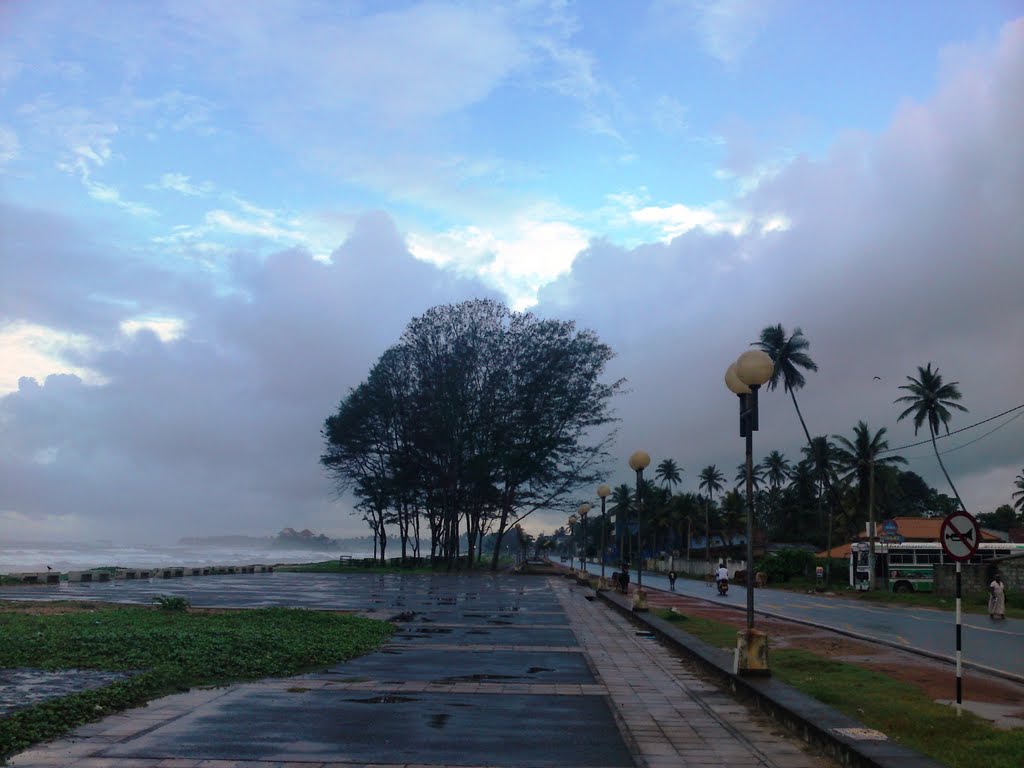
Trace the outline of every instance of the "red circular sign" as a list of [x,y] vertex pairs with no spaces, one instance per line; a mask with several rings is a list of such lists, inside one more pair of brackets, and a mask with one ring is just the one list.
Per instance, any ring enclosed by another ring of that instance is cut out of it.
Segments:
[[967,561],[976,553],[980,541],[981,531],[975,518],[964,510],[949,514],[943,521],[940,527],[940,543],[947,556],[956,561]]

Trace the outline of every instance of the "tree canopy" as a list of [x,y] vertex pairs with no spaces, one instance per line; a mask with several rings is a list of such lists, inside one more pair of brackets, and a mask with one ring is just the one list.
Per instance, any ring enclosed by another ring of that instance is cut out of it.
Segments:
[[327,418],[322,432],[326,447],[320,461],[335,481],[338,492],[352,491],[384,554],[386,525],[397,526],[404,557],[407,540],[418,548],[421,519],[427,521],[432,555],[455,561],[465,534],[469,559],[479,558],[478,542],[488,533],[496,534],[495,567],[502,535],[534,509],[573,505],[570,496],[576,488],[595,482],[613,432],[611,400],[624,383],[601,381],[613,353],[592,331],[576,329],[575,324],[512,311],[492,300],[476,300],[433,308],[410,322],[396,345],[384,352],[365,380],[342,400],[336,412]]

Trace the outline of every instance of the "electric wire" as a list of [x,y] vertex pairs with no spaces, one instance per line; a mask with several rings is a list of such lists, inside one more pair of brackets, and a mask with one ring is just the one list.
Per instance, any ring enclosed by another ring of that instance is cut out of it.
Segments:
[[[1024,403],[993,416],[975,423],[947,433],[943,435],[936,435],[935,439],[940,440],[974,428],[1024,408]],[[932,438],[892,448],[887,448],[878,452],[879,454],[895,452],[930,443]],[[959,447],[964,447],[984,437],[1009,423],[1022,414],[1019,413],[1004,424],[974,440]]]

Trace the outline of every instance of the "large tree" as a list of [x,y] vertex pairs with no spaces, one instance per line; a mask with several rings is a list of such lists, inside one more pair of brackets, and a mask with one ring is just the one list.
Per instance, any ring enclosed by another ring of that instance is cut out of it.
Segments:
[[907,376],[909,383],[899,387],[911,394],[895,399],[894,403],[909,403],[908,407],[898,416],[899,421],[912,414],[915,434],[923,424],[927,422],[934,454],[962,510],[967,511],[965,506],[943,463],[937,448],[936,437],[942,426],[949,434],[950,408],[967,413],[967,409],[958,402],[962,396],[958,388],[958,382],[944,383],[938,369],[933,370],[930,362],[924,367],[918,367],[918,377]]
[[409,323],[398,344],[383,355],[364,382],[345,398],[323,428],[326,450],[320,461],[334,477],[339,491],[352,489],[365,505],[366,479],[370,469],[386,491],[374,498],[387,505],[398,520],[417,519],[421,510],[430,524],[432,548],[454,563],[459,554],[461,536],[466,535],[469,560],[479,559],[478,543],[490,532],[495,543],[492,566],[496,568],[503,535],[514,525],[537,508],[566,506],[573,491],[594,481],[612,435],[607,429],[613,419],[609,403],[623,382],[604,383],[601,379],[613,352],[590,331],[578,331],[572,322],[542,320],[529,313],[514,313],[495,301],[479,300],[434,308]]

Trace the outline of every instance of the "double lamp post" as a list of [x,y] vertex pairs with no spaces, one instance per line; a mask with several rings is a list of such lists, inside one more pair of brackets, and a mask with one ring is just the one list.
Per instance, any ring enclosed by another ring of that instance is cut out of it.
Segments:
[[745,438],[746,488],[747,514],[746,559],[746,631],[739,633],[735,666],[735,671],[748,674],[768,674],[767,638],[765,634],[754,629],[754,563],[753,558],[754,504],[752,443],[753,432],[758,430],[758,388],[771,379],[774,368],[771,357],[761,350],[747,350],[725,372],[725,381],[727,388],[738,396],[740,403],[740,436]]

